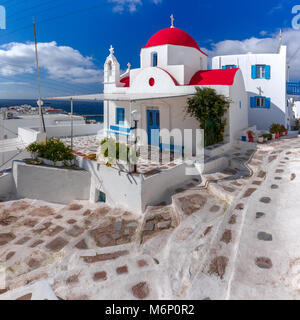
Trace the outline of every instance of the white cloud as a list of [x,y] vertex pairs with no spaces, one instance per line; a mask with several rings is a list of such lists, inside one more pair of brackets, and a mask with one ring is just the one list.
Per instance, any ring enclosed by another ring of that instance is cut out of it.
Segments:
[[261,36],[265,36],[269,33],[267,31],[263,30],[259,33]]
[[[209,56],[211,57],[219,55],[244,54],[249,52],[258,53],[273,53],[277,52],[279,44],[279,37],[278,32],[268,37],[263,38],[259,38],[253,37],[248,39],[240,40],[227,40],[216,43],[212,45],[212,50],[208,51]],[[295,30],[291,29],[285,29],[282,33],[283,40],[283,44],[287,46],[287,61],[291,68],[290,71],[290,75],[291,79],[300,79],[300,31]]]
[[275,5],[277,6],[272,7],[268,13],[268,14],[272,15],[271,14],[275,13],[275,12],[280,10],[283,9],[283,4],[279,3],[281,4]]
[[[137,11],[138,7],[142,6],[143,5],[143,1],[141,0],[108,0],[109,2],[114,4],[113,9],[114,12],[123,13],[124,11],[135,12]],[[162,2],[162,0],[149,0],[156,5]]]
[[2,85],[12,86],[11,85],[15,86],[16,85],[25,86],[23,85],[28,85],[28,84],[27,82],[15,81],[9,81],[5,82],[1,81],[0,83],[0,87]]
[[130,12],[135,12],[137,9],[137,7],[142,5],[142,1],[140,0],[110,0],[108,1],[114,4],[114,6],[113,11],[121,13],[127,10]]
[[[67,46],[58,46],[56,42],[49,42],[47,43],[39,43],[38,45],[39,59],[41,71],[45,71],[49,78],[57,80],[62,80],[75,83],[92,83],[101,82],[103,78],[103,71],[96,68],[91,57],[84,57],[79,51]],[[0,75],[5,76],[13,76],[25,74],[31,74],[35,73],[35,49],[33,43],[18,43],[14,42],[6,44],[0,46]]]

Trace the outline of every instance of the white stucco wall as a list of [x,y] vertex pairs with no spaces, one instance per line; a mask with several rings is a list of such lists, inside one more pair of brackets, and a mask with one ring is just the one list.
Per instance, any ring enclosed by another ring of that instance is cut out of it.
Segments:
[[[74,136],[95,135],[103,128],[103,124],[99,123],[95,124],[81,124],[77,125],[77,124],[73,126],[73,134]],[[70,125],[66,125],[60,126],[61,125],[47,126],[46,129],[47,136],[48,138],[55,137],[63,137],[70,136],[71,134],[71,125],[69,124]],[[34,127],[33,129],[37,131],[39,130],[39,127]]]
[[296,101],[295,104],[295,117],[296,119],[300,119],[300,101]]
[[201,180],[199,175],[195,176],[187,175],[186,172],[187,164],[183,164],[169,170],[165,171],[157,175],[152,176],[143,180],[142,185],[142,205],[144,209],[148,205],[157,205],[162,202],[170,198],[176,188],[182,187],[183,184],[190,181],[194,178]]
[[[212,69],[220,69],[226,65],[237,65],[241,70],[243,74],[248,97],[249,117],[249,125],[256,125],[258,130],[267,130],[271,124],[275,122],[286,125],[288,120],[287,106],[286,85],[287,68],[286,61],[286,46],[282,46],[279,53],[269,54],[247,54],[239,55],[217,56],[212,59]],[[271,79],[252,79],[251,74],[251,65],[264,64],[271,66]],[[271,98],[271,109],[257,108],[250,108],[250,97],[260,95]]]
[[11,173],[5,173],[4,175],[0,176],[0,199],[3,198],[5,198],[10,194],[14,193],[15,190],[14,187],[13,177]]
[[[5,134],[9,138],[16,138],[18,134],[18,128],[39,128],[40,120],[38,115],[23,115],[16,119],[8,119],[4,120],[0,118],[0,125],[1,123],[0,132],[0,140],[2,140]],[[71,119],[69,115],[44,115],[45,125],[48,126],[53,126],[57,124],[61,126],[63,125],[70,126],[70,121]],[[86,124],[83,117],[74,116],[74,126],[78,124]]]
[[102,165],[96,162],[79,158],[79,166],[90,172],[91,176],[91,186],[89,198],[93,202],[97,201],[98,193],[97,195],[97,190],[104,192],[106,196],[106,201],[109,205],[123,208],[137,212],[142,212],[141,180],[140,176],[134,176],[116,169],[105,166],[107,165]]
[[18,197],[24,197],[32,199],[37,199],[57,203],[67,204],[74,200],[88,200],[90,197],[90,173],[83,170],[74,170],[62,169],[51,167],[28,165],[22,162],[14,161],[13,164],[13,176]]
[[229,122],[228,122],[230,133],[230,142],[233,143],[237,139],[242,139],[239,135],[241,130],[248,128],[248,96],[245,90],[244,78],[240,69],[235,76],[234,84],[228,88],[230,88],[230,97],[231,101],[229,111]]

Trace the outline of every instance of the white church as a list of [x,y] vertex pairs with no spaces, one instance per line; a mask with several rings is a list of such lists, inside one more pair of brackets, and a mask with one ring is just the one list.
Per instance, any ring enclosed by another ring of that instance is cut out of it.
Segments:
[[[240,68],[212,70],[208,70],[207,63],[207,56],[199,47],[196,41],[184,31],[174,27],[173,22],[171,27],[160,31],[153,35],[141,49],[140,58],[140,68],[131,69],[130,63],[126,72],[120,76],[120,66],[114,54],[114,49],[110,48],[110,54],[107,58],[104,67],[104,94],[113,97],[104,102],[104,129],[107,134],[123,141],[130,137],[130,128],[132,124],[132,110],[138,110],[141,116],[138,122],[138,128],[149,134],[138,137],[138,144],[159,146],[163,149],[177,150],[182,145],[182,141],[170,141],[170,137],[158,136],[165,128],[170,132],[175,129],[181,130],[184,137],[183,130],[188,129],[199,129],[199,121],[186,115],[185,108],[187,104],[187,98],[192,96],[195,92],[195,87],[207,87],[215,89],[217,93],[229,97],[231,102],[227,116],[227,127],[225,131],[225,142],[231,143],[240,136],[240,132],[248,127],[248,107],[246,91],[242,73]],[[157,132],[156,136],[150,132]]]

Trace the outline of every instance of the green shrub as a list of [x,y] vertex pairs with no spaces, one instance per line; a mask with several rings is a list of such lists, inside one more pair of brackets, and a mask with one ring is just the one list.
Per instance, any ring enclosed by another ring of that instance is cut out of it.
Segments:
[[197,87],[195,94],[193,98],[189,98],[187,102],[186,113],[191,116],[198,120],[202,129],[204,129],[204,139],[205,147],[211,145],[224,141],[224,133],[226,124],[226,120],[224,117],[231,101],[224,96],[217,93],[214,89],[208,88],[201,88]]
[[33,143],[27,147],[27,151],[31,152],[37,156],[54,162],[54,165],[56,165],[56,162],[61,161],[65,162],[67,161],[71,161],[75,158],[70,147],[66,146],[62,141],[56,138],[52,138],[46,141],[37,142]]
[[263,135],[262,133],[262,137],[267,139],[270,140],[272,139],[272,135],[268,133],[264,133]]
[[[111,162],[115,160],[119,160],[127,162],[131,161],[130,160],[130,147],[123,143],[117,142],[112,138],[108,138],[101,141],[100,146],[100,151],[102,155],[106,158],[108,158]],[[132,161],[136,161],[138,156],[136,154],[135,157],[133,157]]]
[[272,124],[269,129],[269,130],[271,134],[275,134],[281,132],[281,125],[279,124],[274,124],[276,123]]

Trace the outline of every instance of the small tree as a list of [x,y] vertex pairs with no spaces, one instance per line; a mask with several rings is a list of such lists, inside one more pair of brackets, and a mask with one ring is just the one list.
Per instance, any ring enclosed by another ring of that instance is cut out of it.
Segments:
[[208,88],[201,88],[197,87],[196,92],[193,98],[189,98],[187,102],[186,113],[191,116],[195,118],[199,121],[201,129],[204,129],[204,136],[205,146],[209,146],[223,141],[224,139],[224,130],[226,125],[226,121],[223,117],[228,109],[230,102],[230,100],[222,95],[218,94],[214,89]]

